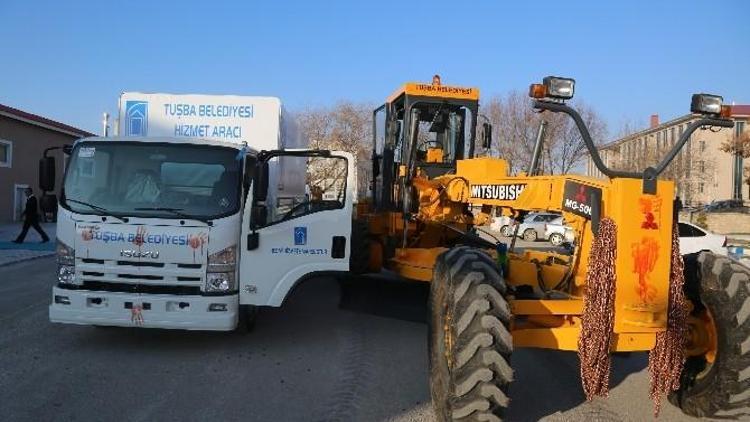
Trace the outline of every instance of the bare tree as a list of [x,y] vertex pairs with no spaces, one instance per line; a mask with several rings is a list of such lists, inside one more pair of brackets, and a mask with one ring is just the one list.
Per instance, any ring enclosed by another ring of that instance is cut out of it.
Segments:
[[[690,202],[708,184],[713,184],[715,172],[715,160],[710,156],[691,153],[686,149],[691,148],[691,143],[688,143],[667,167],[660,177],[666,180],[674,181],[680,196]],[[643,170],[647,167],[657,165],[674,145],[675,139],[671,144],[666,142],[660,146],[654,143],[652,138],[646,138],[646,143],[642,144],[638,141],[632,140],[611,148],[616,157],[611,165],[616,169],[635,172]]]
[[640,128],[641,126],[634,120],[630,118],[623,118],[620,122],[619,128],[616,135],[615,139],[622,139],[631,135],[641,130]]
[[734,155],[738,155],[744,158],[750,158],[750,132],[747,131],[738,136],[730,134],[720,147],[723,152],[729,153]]
[[[532,109],[530,101],[524,92],[512,91],[504,95],[492,97],[482,107],[482,113],[492,122],[494,129],[494,137],[497,141],[494,148],[496,153],[508,162],[512,173],[528,170],[538,129],[542,118],[547,122],[543,159],[541,163],[542,173],[551,174],[563,174],[575,171],[583,162],[588,154],[582,138],[575,124],[569,116],[555,113],[539,113]],[[605,122],[591,107],[579,101],[573,105],[578,110],[588,127],[596,143],[605,138],[607,131]]]
[[[733,158],[740,157],[744,159],[750,158],[750,132],[746,131],[738,135],[734,134],[730,134],[725,141],[721,144],[720,149],[724,152],[731,154]],[[747,168],[743,170],[742,181],[750,187],[750,169]]]
[[[363,195],[366,191],[370,170],[369,161],[372,148],[372,124],[371,119],[373,107],[368,104],[345,102],[341,102],[331,107],[310,108],[298,114],[301,127],[310,142],[310,148],[316,149],[339,150],[345,151],[354,155],[357,167],[358,185],[359,194]],[[318,186],[329,188],[343,177],[342,168],[338,166],[316,164],[310,166],[309,176],[314,180],[308,181]]]

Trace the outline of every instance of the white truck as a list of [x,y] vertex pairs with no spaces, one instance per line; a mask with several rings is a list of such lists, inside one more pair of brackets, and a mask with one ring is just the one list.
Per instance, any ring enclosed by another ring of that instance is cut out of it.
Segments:
[[[57,282],[53,289],[49,317],[52,322],[73,324],[207,330],[234,330],[242,316],[252,318],[258,306],[280,306],[291,289],[305,277],[322,272],[348,272],[349,266],[352,208],[356,190],[353,156],[344,152],[299,150],[304,144],[294,122],[275,97],[189,96],[128,93],[121,96],[119,125],[121,136],[80,139],[72,146],[59,201],[57,232]],[[322,191],[321,180],[330,188],[330,178],[340,178],[340,190],[324,198],[309,193]],[[54,173],[40,168],[40,179]]]

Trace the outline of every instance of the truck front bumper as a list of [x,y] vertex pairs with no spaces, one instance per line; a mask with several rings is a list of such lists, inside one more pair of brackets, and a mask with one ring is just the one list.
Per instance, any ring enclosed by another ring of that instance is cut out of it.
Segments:
[[226,331],[236,328],[238,317],[238,295],[220,296],[205,296],[137,294],[64,289],[53,287],[52,303],[49,307],[49,317],[51,322],[73,324],[193,330],[205,330]]

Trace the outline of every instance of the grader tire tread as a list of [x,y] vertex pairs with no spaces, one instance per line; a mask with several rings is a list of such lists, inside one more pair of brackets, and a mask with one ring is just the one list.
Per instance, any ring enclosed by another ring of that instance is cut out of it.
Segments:
[[[512,345],[512,338],[508,329],[511,316],[510,308],[503,295],[506,291],[506,286],[493,260],[483,252],[466,246],[459,246],[444,253],[437,259],[431,290],[430,345],[431,383],[432,397],[438,420],[447,421],[499,421],[508,405],[507,389],[514,376],[509,361]],[[445,340],[447,334],[452,344],[446,347]]]
[[368,272],[370,257],[370,248],[367,222],[359,220],[353,220],[352,223],[351,244],[350,265],[350,272],[354,274],[363,274]]
[[[698,379],[694,376],[703,370],[706,361],[698,358],[689,358],[683,371],[682,384],[680,390],[670,395],[670,401],[681,408],[687,414],[698,417],[729,416],[739,411],[745,416],[750,413],[750,317],[750,269],[728,258],[704,252],[697,256],[697,275],[695,271],[686,274],[686,283],[698,283],[701,300],[712,314],[716,325],[718,341],[718,352],[712,366],[705,375]],[[686,271],[689,266],[688,261],[696,257],[686,256]]]

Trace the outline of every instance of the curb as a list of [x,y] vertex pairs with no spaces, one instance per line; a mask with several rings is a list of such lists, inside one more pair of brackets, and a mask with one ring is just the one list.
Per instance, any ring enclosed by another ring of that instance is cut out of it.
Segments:
[[54,255],[54,252],[50,252],[49,254],[46,254],[26,257],[22,258],[12,261],[4,263],[0,263],[0,268],[20,263],[34,260],[49,257]]

